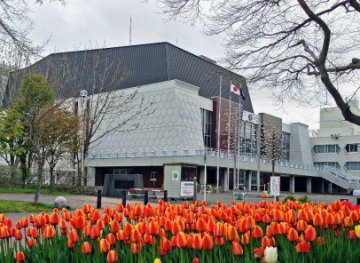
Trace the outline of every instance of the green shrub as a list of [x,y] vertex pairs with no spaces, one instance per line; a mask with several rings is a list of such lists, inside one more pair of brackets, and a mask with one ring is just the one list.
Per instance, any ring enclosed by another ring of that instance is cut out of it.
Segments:
[[289,195],[285,196],[285,197],[283,201],[283,203],[286,203],[287,200],[295,201],[297,199],[292,195]]
[[303,195],[301,196],[296,200],[299,201],[302,203],[306,203],[309,202],[309,198],[308,195]]

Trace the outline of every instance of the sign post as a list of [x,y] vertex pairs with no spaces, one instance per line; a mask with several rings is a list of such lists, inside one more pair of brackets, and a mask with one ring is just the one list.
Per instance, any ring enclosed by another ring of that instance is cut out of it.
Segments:
[[194,196],[195,191],[194,190],[194,181],[181,181],[180,196],[180,197],[185,198],[193,198]]
[[270,195],[273,195],[275,200],[276,200],[276,197],[280,195],[280,176],[271,176],[270,179]]

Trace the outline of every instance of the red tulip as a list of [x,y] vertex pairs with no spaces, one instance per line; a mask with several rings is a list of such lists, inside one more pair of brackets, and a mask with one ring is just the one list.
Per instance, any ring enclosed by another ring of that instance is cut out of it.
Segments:
[[46,226],[46,227],[44,231],[44,238],[47,239],[51,239],[55,236],[56,232],[54,226],[50,225]]
[[290,228],[288,232],[287,237],[288,240],[293,242],[297,240],[298,238],[298,233],[294,228]]
[[308,253],[310,249],[310,243],[305,242],[301,242],[296,245],[296,249],[297,253]]
[[232,250],[235,256],[238,256],[243,255],[243,250],[240,244],[238,244],[240,243],[236,241],[232,241]]
[[213,246],[213,241],[210,235],[206,233],[205,232],[203,239],[203,249],[206,250],[212,250]]
[[18,251],[20,252],[17,252],[15,258],[17,262],[21,262],[25,261],[25,256],[23,252],[22,251]]
[[118,255],[116,251],[114,250],[110,250],[107,255],[107,262],[109,263],[113,263],[118,262]]
[[27,238],[27,246],[30,248],[34,246],[35,244],[35,239],[31,238]]
[[105,253],[109,251],[110,250],[110,246],[109,242],[105,239],[101,239],[99,245],[100,253]]
[[316,237],[316,232],[315,228],[309,225],[305,230],[304,235],[305,233],[305,239],[309,241],[314,241]]
[[261,238],[263,235],[263,230],[260,226],[256,225],[253,230],[252,233],[252,237],[256,239]]
[[82,245],[82,253],[85,254],[90,254],[92,252],[92,248],[89,242],[85,241]]

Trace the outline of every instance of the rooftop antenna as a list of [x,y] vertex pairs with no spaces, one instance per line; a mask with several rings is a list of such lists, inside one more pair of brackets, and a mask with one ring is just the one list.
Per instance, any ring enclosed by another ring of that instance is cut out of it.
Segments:
[[129,34],[129,45],[133,44],[132,43],[132,18],[130,15],[130,19]]

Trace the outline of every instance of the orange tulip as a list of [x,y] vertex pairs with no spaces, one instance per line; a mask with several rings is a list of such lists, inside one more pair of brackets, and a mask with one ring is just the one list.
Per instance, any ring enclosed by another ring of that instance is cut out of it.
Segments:
[[50,225],[46,226],[46,227],[44,231],[44,238],[47,239],[51,239],[55,236],[56,232],[54,226]]
[[92,252],[92,248],[89,242],[85,241],[82,245],[82,253],[85,254],[90,254]]
[[287,235],[287,239],[292,242],[296,241],[298,238],[298,233],[294,228],[290,228]]
[[111,245],[115,244],[116,240],[114,235],[111,233],[109,233],[106,237],[106,239],[109,243]]
[[110,230],[112,233],[116,233],[120,230],[120,226],[118,222],[116,221],[112,221],[110,224]]
[[237,256],[243,255],[243,250],[240,244],[238,244],[240,243],[236,241],[232,241],[232,250],[234,255]]
[[313,222],[314,226],[322,226],[324,222],[323,218],[321,214],[315,214],[313,218]]
[[263,230],[260,226],[256,225],[253,230],[252,233],[252,237],[256,239],[261,238],[263,235]]
[[307,223],[303,220],[299,220],[297,223],[296,227],[298,232],[301,232],[305,230],[307,226]]
[[228,226],[226,229],[226,239],[231,240],[229,241],[237,240],[239,239],[237,230],[236,229],[234,226]]
[[18,251],[20,252],[17,252],[15,258],[17,262],[21,262],[25,261],[25,256],[23,252],[22,251]]
[[79,237],[76,230],[74,229],[73,229],[69,232],[68,237],[69,242],[74,243],[76,243],[79,239]]
[[78,229],[82,229],[84,227],[85,223],[85,217],[83,216],[76,216],[78,217],[74,217],[70,219],[70,224],[73,228]]
[[110,250],[110,246],[109,242],[105,239],[101,239],[99,245],[100,253],[106,253]]
[[352,240],[357,238],[356,234],[354,230],[350,230],[348,233],[348,237],[351,241]]
[[255,226],[255,221],[253,217],[251,216],[247,216],[245,219],[245,225],[247,230],[252,230]]
[[247,232],[243,234],[242,233],[241,242],[243,244],[249,244],[250,242],[250,231]]
[[14,231],[14,236],[16,240],[21,240],[23,237],[22,231],[19,229],[14,229],[15,233]]
[[308,253],[310,249],[310,243],[305,242],[301,242],[296,245],[296,249],[297,253]]
[[255,248],[254,251],[254,257],[257,259],[259,259],[263,257],[264,255],[265,250],[264,247],[257,247],[259,248]]
[[50,224],[55,225],[57,225],[59,223],[60,219],[60,218],[58,214],[59,213],[53,213],[51,214],[49,220],[50,218]]
[[345,227],[349,227],[353,226],[354,223],[353,222],[352,218],[349,216],[348,216],[344,218],[344,225]]
[[316,232],[315,228],[309,225],[305,230],[304,232],[305,238],[306,240],[310,241],[314,241],[316,237]]
[[193,240],[192,239],[192,243],[191,247],[194,249],[199,250],[202,248],[202,239],[200,234],[195,234]]
[[212,250],[213,246],[213,241],[210,235],[206,233],[205,232],[203,239],[203,249],[206,250]]
[[31,238],[27,238],[27,246],[30,248],[34,246],[35,244],[35,239]]
[[183,232],[182,231],[180,232],[176,235],[176,246],[180,248],[182,248],[187,246],[187,235]]
[[322,237],[317,237],[316,242],[320,245],[324,245],[326,242],[324,238]]
[[192,263],[199,263],[199,259],[196,257],[194,257],[192,261]]
[[273,238],[267,237],[269,236],[264,236],[262,239],[261,246],[265,248],[266,247],[274,247],[275,245],[275,239]]
[[141,235],[140,231],[134,228],[133,230],[132,228],[131,234],[131,238],[132,242],[139,242],[141,239]]
[[118,255],[116,251],[114,250],[110,250],[107,255],[107,262],[109,263],[113,263],[118,262]]
[[131,249],[133,254],[139,254],[140,252],[140,246],[136,243],[131,243]]

